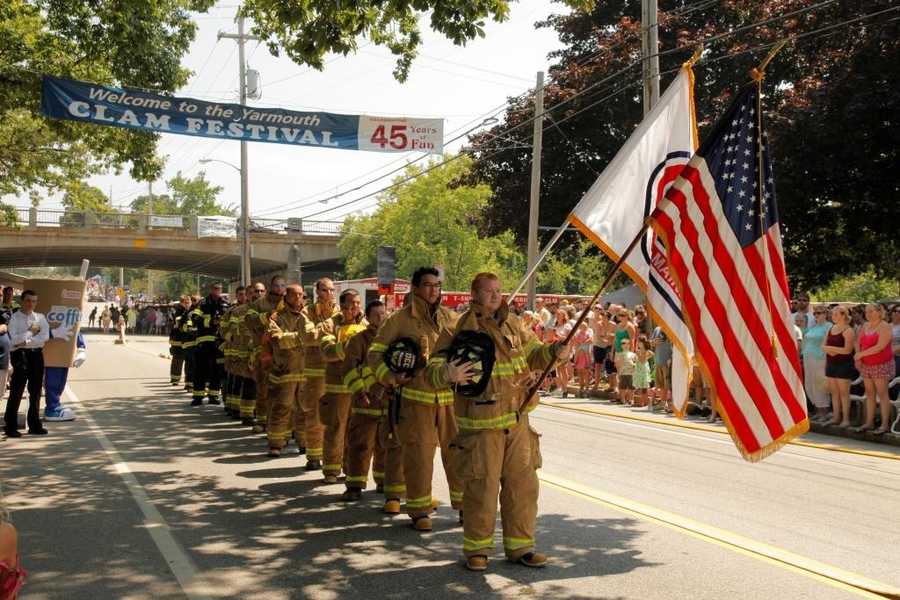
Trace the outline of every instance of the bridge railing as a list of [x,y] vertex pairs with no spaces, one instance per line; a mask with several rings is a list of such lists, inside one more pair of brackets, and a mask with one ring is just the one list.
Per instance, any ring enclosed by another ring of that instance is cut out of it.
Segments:
[[[37,207],[15,207],[16,227],[23,228],[52,227],[84,229],[108,229],[131,230],[140,232],[155,231],[183,231],[198,235],[198,223],[202,216],[192,215],[149,215],[140,213],[116,212],[79,211],[41,208]],[[307,220],[297,218],[279,219],[256,218],[250,217],[250,232],[281,235],[295,235],[337,236],[341,234],[342,223],[338,221]],[[235,226],[236,235],[240,233],[240,223],[238,219]],[[7,227],[14,224],[6,222]]]

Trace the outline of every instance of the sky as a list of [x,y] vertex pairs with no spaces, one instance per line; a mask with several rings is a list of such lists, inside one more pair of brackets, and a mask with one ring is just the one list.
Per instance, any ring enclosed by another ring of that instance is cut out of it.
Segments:
[[[391,74],[396,61],[388,51],[362,40],[357,54],[329,56],[322,72],[270,55],[265,45],[247,42],[248,67],[261,73],[262,98],[248,101],[248,105],[334,113],[443,118],[445,140],[482,122],[485,116],[501,107],[507,99],[533,88],[537,70],[547,70],[549,52],[562,47],[553,29],[535,29],[534,22],[569,9],[548,0],[524,0],[512,4],[510,18],[502,23],[486,22],[486,36],[460,48],[429,29],[426,19],[422,24],[424,42],[405,83],[398,83]],[[351,200],[389,184],[394,175],[354,191],[347,191],[422,155],[417,152],[397,154],[304,147],[264,143],[248,143],[250,215],[268,218],[304,217]],[[182,64],[195,73],[177,95],[238,103],[238,64],[236,40],[217,39],[218,32],[236,32],[235,14],[238,4],[233,0],[223,0],[207,13],[197,16],[198,34]],[[162,134],[158,152],[168,157],[164,176],[154,184],[154,193],[164,193],[165,181],[180,172],[189,178],[204,170],[208,179],[224,188],[218,199],[225,205],[240,206],[240,178],[237,169],[221,163],[200,164],[201,159],[215,159],[239,165],[239,141]],[[125,205],[147,190],[147,183],[132,180],[126,170],[120,175],[109,174],[91,177],[89,182],[111,195],[113,205]],[[350,214],[373,211],[378,201],[374,197],[312,218],[323,220],[341,220]],[[59,197],[44,200],[43,208],[60,207]],[[445,151],[457,151],[466,138],[445,147]],[[342,192],[347,194],[326,204],[321,201]]]

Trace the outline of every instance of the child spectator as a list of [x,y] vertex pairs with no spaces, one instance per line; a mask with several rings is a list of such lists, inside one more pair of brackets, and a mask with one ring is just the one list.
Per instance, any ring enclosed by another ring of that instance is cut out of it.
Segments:
[[588,326],[587,321],[583,321],[574,337],[574,341],[576,349],[575,353],[574,366],[579,384],[579,397],[586,397],[586,390],[590,383],[590,377],[592,354],[592,333]]
[[650,363],[654,355],[650,349],[650,345],[646,335],[640,334],[637,340],[637,348],[635,354],[635,361],[633,379],[633,384],[635,397],[633,405],[641,407],[646,406],[648,390],[651,383],[651,368]]

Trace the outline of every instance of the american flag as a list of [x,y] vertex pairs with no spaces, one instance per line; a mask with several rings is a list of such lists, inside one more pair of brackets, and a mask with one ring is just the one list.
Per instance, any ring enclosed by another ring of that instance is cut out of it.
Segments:
[[721,414],[743,458],[753,461],[760,460],[809,428],[797,346],[790,317],[789,295],[778,218],[773,175],[765,134],[760,131],[758,86],[755,82],[744,88],[650,216],[650,223],[664,242],[670,265],[680,292],[684,311],[694,342],[695,356],[710,383]]

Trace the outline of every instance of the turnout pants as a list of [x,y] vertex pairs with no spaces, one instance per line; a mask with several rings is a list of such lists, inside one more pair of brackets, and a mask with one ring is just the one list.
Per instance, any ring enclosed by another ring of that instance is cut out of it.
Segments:
[[351,488],[364,489],[368,482],[370,463],[372,464],[373,477],[376,483],[380,485],[384,482],[385,474],[385,452],[379,430],[382,426],[381,409],[369,409],[353,407],[348,427],[348,443],[347,452],[346,487]]
[[174,386],[180,382],[183,368],[185,364],[185,351],[181,348],[172,348],[171,351],[170,374],[170,381]]
[[216,342],[202,342],[195,348],[195,367],[193,393],[195,399],[207,396],[211,399],[219,399],[222,382],[225,376],[224,367],[224,357],[221,351],[216,346]]
[[302,422],[297,418],[302,409],[300,404],[304,386],[304,381],[288,381],[281,383],[269,383],[268,393],[270,402],[268,419],[266,431],[269,447],[281,449],[285,446],[293,433],[297,443],[301,447],[305,445],[303,428],[297,425]]
[[403,448],[397,435],[392,430],[387,417],[381,419],[378,435],[381,445],[384,449],[384,492],[386,500],[400,500],[406,496],[406,487],[403,463]]
[[269,383],[269,369],[261,367],[256,370],[256,385],[255,418],[257,424],[267,426],[270,402],[270,388],[274,388],[274,384]]
[[441,456],[449,485],[452,507],[456,509],[462,508],[463,488],[456,475],[448,463],[450,443],[458,432],[453,405],[428,404],[404,399],[401,403],[398,431],[402,447],[404,472],[407,489],[406,509],[408,514],[413,518],[430,514],[432,510],[432,486],[434,455],[439,444],[441,448]]
[[514,561],[534,549],[539,484],[536,471],[541,465],[539,436],[529,425],[528,416],[524,414],[517,426],[507,430],[491,430],[460,433],[452,443],[451,468],[464,483],[464,533],[463,548],[465,556],[487,555],[493,546],[498,495],[500,503],[504,547],[507,558]]
[[228,373],[226,377],[226,385],[224,393],[224,406],[227,411],[234,411],[236,414],[240,409],[241,391],[243,383],[243,378],[233,373]]
[[347,426],[349,421],[351,404],[351,396],[346,393],[327,392],[322,398],[320,406],[320,417],[324,427],[323,474],[340,476],[344,462],[344,453],[347,442]]
[[324,427],[320,419],[320,401],[324,395],[325,385],[323,376],[307,377],[304,391],[301,403],[305,425],[306,457],[311,460],[323,460],[324,454]]
[[190,392],[193,391],[194,385],[194,380],[196,369],[196,346],[183,349],[184,357],[184,366],[185,386],[185,390]]
[[240,398],[239,410],[241,418],[253,418],[256,407],[256,388],[257,388],[255,380],[252,378],[242,377],[242,384]]
[[29,406],[27,412],[27,424],[29,430],[40,430],[42,426],[40,415],[41,396],[44,376],[44,361],[41,349],[19,349],[11,352],[11,360],[13,367],[13,372],[10,384],[10,391],[5,414],[5,431],[14,431],[18,429],[18,413],[23,395],[27,387],[29,398]]

